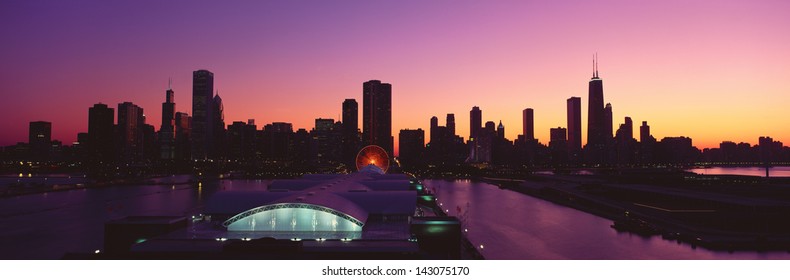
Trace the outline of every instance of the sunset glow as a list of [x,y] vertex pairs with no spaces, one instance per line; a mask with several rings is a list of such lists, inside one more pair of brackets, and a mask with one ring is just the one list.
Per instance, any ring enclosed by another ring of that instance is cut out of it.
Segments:
[[0,146],[26,142],[29,121],[52,121],[52,138],[70,146],[79,132],[87,132],[88,107],[100,102],[114,108],[126,100],[144,108],[147,122],[159,129],[161,111],[170,78],[175,95],[176,111],[191,113],[192,71],[206,68],[215,74],[215,86],[224,102],[225,123],[254,119],[259,128],[271,122],[291,122],[295,128],[312,129],[316,118],[340,119],[342,101],[350,97],[362,102],[362,83],[375,78],[392,84],[392,115],[395,146],[401,129],[429,128],[430,117],[437,116],[443,126],[446,113],[455,113],[458,136],[469,138],[469,112],[474,105],[481,108],[484,122],[501,120],[511,141],[522,133],[521,111],[526,108],[534,108],[536,138],[547,144],[551,127],[567,127],[565,100],[572,96],[582,97],[582,135],[586,135],[587,83],[592,75],[592,54],[597,52],[606,103],[612,103],[615,129],[629,115],[637,126],[647,120],[655,137],[690,136],[698,148],[717,147],[722,140],[755,143],[762,135],[790,144],[790,119],[786,113],[790,100],[789,1],[717,1],[706,4],[672,0],[655,2],[615,1],[391,1],[252,1],[236,6],[210,1],[0,1],[2,49],[0,57],[0,91],[5,99],[0,104]]

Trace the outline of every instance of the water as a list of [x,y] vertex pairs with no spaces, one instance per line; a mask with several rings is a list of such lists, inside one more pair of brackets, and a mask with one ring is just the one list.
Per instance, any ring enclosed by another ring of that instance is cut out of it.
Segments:
[[76,184],[85,184],[89,180],[82,174],[49,174],[45,175],[26,173],[20,173],[18,174],[7,174],[0,176],[0,188],[15,184],[23,186],[36,185],[44,186]]
[[[182,184],[164,185],[138,185],[83,189],[0,198],[0,259],[58,259],[68,252],[92,252],[103,247],[103,225],[107,221],[130,215],[168,215],[185,216],[198,213],[205,200],[218,190],[251,189],[264,189],[269,181],[253,180],[223,180],[212,182],[206,182],[199,185]],[[156,182],[186,182],[190,178],[185,176],[161,178]]]
[[[425,186],[436,190],[439,198],[452,215],[456,215],[458,205],[468,214],[468,237],[476,245],[484,244],[481,252],[489,259],[790,259],[790,254],[783,252],[739,252],[733,253],[715,252],[653,237],[645,238],[627,233],[618,233],[610,228],[611,221],[576,210],[483,183],[456,181],[425,180]],[[55,192],[0,198],[0,259],[58,259],[68,252],[92,252],[103,247],[103,226],[106,221],[130,215],[169,215],[186,216],[199,213],[204,203],[213,193],[223,190],[264,190],[269,180],[226,180],[196,184],[177,184],[188,181],[189,177],[177,176],[155,179],[156,185],[119,186]]]
[[[704,175],[733,175],[754,176],[765,177],[765,167],[711,167],[709,168],[698,168],[686,170],[694,173]],[[777,166],[769,168],[769,177],[790,177],[790,166]]]
[[458,208],[467,213],[466,223],[468,239],[476,246],[483,245],[481,252],[487,259],[680,259],[790,259],[790,252],[718,252],[700,248],[693,249],[689,244],[680,244],[656,236],[648,238],[628,233],[619,233],[610,227],[612,221],[556,204],[515,192],[501,189],[493,185],[465,180],[452,181],[426,180],[424,184],[427,188],[435,190],[439,201],[451,215],[458,215]]

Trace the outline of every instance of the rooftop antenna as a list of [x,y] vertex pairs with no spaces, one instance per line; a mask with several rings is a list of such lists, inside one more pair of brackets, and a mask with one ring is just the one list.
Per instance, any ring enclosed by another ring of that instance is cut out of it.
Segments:
[[594,53],[592,63],[593,68],[592,70],[593,78],[597,77],[596,76],[595,65],[595,60],[596,56]]
[[597,51],[595,54],[595,77],[598,77],[598,68]]
[[172,78],[169,78],[168,81],[168,90],[172,90]]

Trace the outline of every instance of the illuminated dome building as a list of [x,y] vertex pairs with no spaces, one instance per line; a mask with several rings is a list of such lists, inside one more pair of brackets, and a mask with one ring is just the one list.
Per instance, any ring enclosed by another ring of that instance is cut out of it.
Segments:
[[[413,190],[408,177],[402,174],[385,174],[376,166],[371,164],[362,168],[359,172],[346,175],[306,175],[299,179],[272,181],[268,192],[240,191],[219,192],[210,199],[206,207],[205,213],[211,220],[222,221],[221,225],[228,230],[228,235],[233,237],[244,236],[251,238],[272,237],[279,239],[291,239],[296,238],[357,239],[382,233],[375,231],[378,225],[407,220],[416,211],[417,192]],[[389,235],[408,238],[408,230],[401,233],[390,232]]]

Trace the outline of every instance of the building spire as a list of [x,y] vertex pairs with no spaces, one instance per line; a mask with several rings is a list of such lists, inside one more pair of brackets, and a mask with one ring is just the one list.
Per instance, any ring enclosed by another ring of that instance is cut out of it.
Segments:
[[595,54],[595,77],[599,77],[598,74],[598,67],[597,52]]

